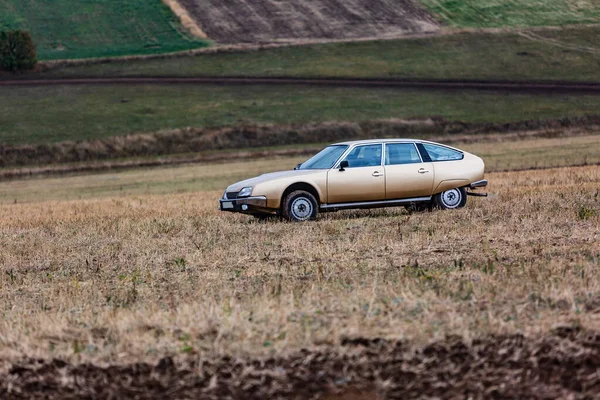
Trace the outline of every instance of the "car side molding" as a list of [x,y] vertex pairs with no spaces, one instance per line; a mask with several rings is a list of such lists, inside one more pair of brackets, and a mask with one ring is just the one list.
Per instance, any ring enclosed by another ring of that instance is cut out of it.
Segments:
[[364,202],[340,203],[328,204],[323,204],[319,207],[326,210],[329,209],[358,208],[365,207],[389,206],[394,205],[400,205],[414,203],[424,202],[428,202],[432,200],[431,196],[427,197],[423,197],[402,199],[392,200],[372,201]]

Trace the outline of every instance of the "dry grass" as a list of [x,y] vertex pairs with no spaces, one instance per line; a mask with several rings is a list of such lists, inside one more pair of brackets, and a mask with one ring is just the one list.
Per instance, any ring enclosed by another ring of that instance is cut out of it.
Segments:
[[361,211],[326,215],[316,222],[298,225],[278,222],[257,223],[245,216],[218,214],[215,203],[221,191],[26,204],[0,205],[0,359],[27,357],[62,357],[75,361],[126,361],[153,360],[162,355],[257,354],[281,354],[302,347],[337,346],[344,337],[376,337],[408,339],[417,345],[453,333],[469,339],[483,334],[521,332],[531,336],[546,331],[557,324],[574,323],[593,329],[600,329],[600,202],[596,193],[600,188],[600,167],[587,167],[489,174],[491,198],[471,200],[466,210],[408,214],[402,210]]

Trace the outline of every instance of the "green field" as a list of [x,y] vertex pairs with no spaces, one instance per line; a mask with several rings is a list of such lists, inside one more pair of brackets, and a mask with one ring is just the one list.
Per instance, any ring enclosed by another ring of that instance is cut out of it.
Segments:
[[540,95],[467,91],[463,92],[423,91],[388,89],[298,87],[159,85],[105,86],[0,87],[0,143],[9,144],[42,143],[100,138],[139,132],[154,132],[164,129],[187,127],[210,127],[248,123],[272,123],[279,124],[330,121],[361,121],[378,119],[441,116],[451,120],[461,120],[467,122],[501,122],[596,114],[600,108],[600,96],[588,95],[544,94]]
[[327,44],[230,53],[196,55],[196,56],[65,67],[50,71],[42,75],[50,77],[103,76],[186,76],[203,75],[212,76],[235,75],[261,76],[356,77],[467,79],[495,79],[524,80],[539,79],[600,81],[600,27],[579,27],[560,30],[546,30],[535,33],[535,38],[525,37],[518,33],[465,33],[453,35],[401,40]]
[[519,27],[542,26],[559,26],[571,24],[589,24],[598,23],[600,19],[600,6],[596,0],[419,0],[442,21],[454,27]]
[[60,0],[36,0],[32,1],[14,0],[0,0],[0,30],[13,29],[24,29],[30,31],[38,47],[38,57],[43,60],[65,59],[163,53],[178,51],[205,46],[206,42],[193,39],[182,28],[176,16],[159,0],[86,0],[82,1]]

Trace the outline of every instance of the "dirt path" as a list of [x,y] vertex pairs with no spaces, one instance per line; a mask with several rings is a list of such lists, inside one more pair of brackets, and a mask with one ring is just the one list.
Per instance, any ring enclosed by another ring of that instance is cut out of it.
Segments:
[[187,29],[193,36],[204,39],[206,39],[209,37],[203,31],[200,27],[183,6],[176,0],[162,0],[172,11],[180,20],[185,29]]
[[527,39],[540,42],[561,48],[571,50],[599,54],[600,52],[600,48],[591,47],[574,45],[566,43],[553,39],[544,37],[532,31],[528,32],[523,31],[518,33],[519,35]]
[[0,87],[23,86],[81,85],[122,85],[151,84],[166,85],[170,84],[221,85],[253,85],[276,86],[294,85],[315,86],[385,88],[399,88],[445,90],[483,90],[525,92],[547,91],[556,92],[577,92],[600,93],[600,82],[535,81],[496,81],[474,80],[435,80],[401,79],[311,78],[258,77],[132,77],[130,78],[79,78],[57,79],[0,79]]
[[33,360],[12,366],[7,372],[0,374],[0,398],[144,398],[260,399],[271,398],[380,399],[455,398],[520,398],[537,399],[566,398],[573,399],[596,398],[600,393],[600,380],[597,369],[600,358],[600,333],[565,326],[542,338],[527,338],[520,335],[487,337],[468,343],[457,337],[450,337],[414,351],[404,343],[392,343],[377,339],[360,338],[346,339],[339,349],[304,350],[290,355],[263,359],[235,359],[228,357],[206,359],[175,362],[170,358],[163,358],[155,365],[143,363],[102,367],[93,364],[73,365],[60,360],[46,362]]

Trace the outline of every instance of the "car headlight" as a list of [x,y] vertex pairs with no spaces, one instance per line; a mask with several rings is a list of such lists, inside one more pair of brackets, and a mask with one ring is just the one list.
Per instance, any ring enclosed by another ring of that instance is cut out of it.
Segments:
[[238,194],[238,197],[249,197],[252,193],[252,187],[243,187]]

